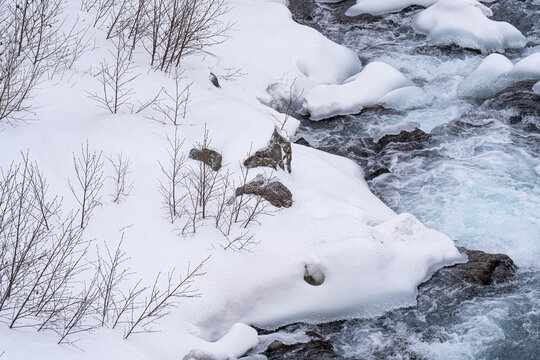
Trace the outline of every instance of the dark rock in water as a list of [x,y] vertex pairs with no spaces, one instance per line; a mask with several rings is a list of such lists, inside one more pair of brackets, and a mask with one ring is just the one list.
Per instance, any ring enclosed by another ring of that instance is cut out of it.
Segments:
[[470,48],[464,48],[454,44],[448,45],[426,45],[417,47],[414,52],[419,55],[440,56],[458,56],[464,54],[481,54],[481,50]]
[[293,143],[297,144],[302,145],[309,147],[311,147],[310,143],[304,138],[302,137],[298,139]]
[[411,131],[407,131],[403,130],[398,135],[388,134],[379,139],[375,145],[375,151],[381,151],[391,144],[393,148],[395,148],[401,151],[405,151],[416,150],[424,148],[426,142],[427,142],[431,139],[431,135],[425,132],[418,128],[414,129],[416,130]]
[[365,175],[365,180],[368,181],[372,180],[377,177],[384,174],[389,173],[391,173],[389,169],[387,168],[380,168],[370,173]]
[[247,194],[256,195],[263,197],[274,206],[287,208],[292,206],[293,202],[292,198],[292,194],[288,188],[278,181],[269,181],[259,174],[256,178],[247,184],[236,189],[236,196]]
[[210,167],[212,170],[217,171],[222,167],[222,155],[217,152],[211,149],[205,148],[192,148],[189,154],[189,158],[196,160],[201,161]]
[[282,344],[279,346],[269,346],[267,350],[263,354],[270,360],[283,360],[287,359],[294,360],[338,360],[345,359],[335,353],[332,343],[329,341],[321,339],[315,339],[305,343],[300,343],[289,345]]
[[276,170],[279,168],[286,170],[290,173],[291,172],[292,150],[290,142],[280,135],[277,129],[274,129],[274,132],[267,147],[256,152],[255,154],[244,161],[244,165],[249,168],[260,167],[271,167]]
[[515,274],[517,267],[509,256],[502,254],[490,254],[477,250],[467,250],[468,262],[463,264],[454,265],[456,275],[465,281],[473,284],[490,285],[488,284],[503,282],[515,276]]
[[[530,117],[533,118],[537,117],[540,113],[540,94],[535,93],[532,89],[535,82],[524,82],[505,89],[483,103],[478,110],[482,111],[511,109],[513,110],[518,114],[510,118],[511,124],[514,125],[522,123],[524,118]],[[539,124],[533,124],[538,128]],[[538,130],[534,132],[540,132]]]

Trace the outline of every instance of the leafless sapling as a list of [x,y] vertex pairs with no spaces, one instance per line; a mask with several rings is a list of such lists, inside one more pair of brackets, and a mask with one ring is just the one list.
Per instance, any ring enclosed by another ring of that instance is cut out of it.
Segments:
[[74,185],[69,182],[70,187],[72,192],[80,206],[80,227],[84,228],[87,224],[90,217],[95,208],[101,204],[101,192],[104,182],[104,173],[103,169],[104,163],[102,157],[102,152],[90,151],[88,141],[85,145],[81,145],[81,153],[78,155],[73,154],[73,162],[76,175],[77,183]]
[[130,160],[123,156],[121,151],[114,160],[112,157],[107,158],[109,161],[113,169],[113,175],[109,177],[114,183],[114,190],[111,196],[114,202],[118,204],[128,196],[131,192],[133,188],[133,183],[127,180],[127,176],[130,172]]
[[174,138],[168,138],[168,145],[167,150],[168,156],[168,160],[166,164],[159,163],[161,171],[164,176],[164,181],[160,180],[159,191],[162,197],[164,207],[167,211],[172,224],[173,222],[184,213],[184,206],[185,194],[182,193],[182,187],[185,177],[184,169],[183,168],[186,161],[186,157],[182,150],[183,142],[178,137],[177,129],[175,127]]

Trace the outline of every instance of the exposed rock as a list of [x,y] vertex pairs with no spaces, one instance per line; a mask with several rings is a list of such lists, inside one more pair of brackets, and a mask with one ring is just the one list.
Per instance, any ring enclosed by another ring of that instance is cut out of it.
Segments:
[[310,143],[304,138],[302,137],[298,139],[293,143],[297,144],[302,145],[309,147],[311,147]]
[[211,72],[210,73],[209,79],[213,85],[217,88],[221,88],[219,81],[216,75]]
[[414,131],[408,131],[402,130],[398,135],[388,134],[379,139],[375,145],[375,151],[381,151],[392,143],[392,147],[395,147],[402,151],[408,151],[412,150],[421,149],[425,146],[425,143],[429,141],[431,137],[430,134],[426,133],[417,127]]
[[325,280],[325,276],[320,266],[316,265],[308,264],[309,265],[305,265],[304,278],[305,281],[309,284],[315,286],[319,286],[323,284]]
[[292,194],[288,188],[278,181],[269,181],[259,174],[255,179],[243,186],[236,189],[236,196],[247,194],[257,195],[262,197],[272,204],[274,206],[287,208],[292,206]]
[[279,168],[286,170],[290,173],[291,169],[292,151],[290,142],[280,135],[277,129],[274,129],[274,132],[267,147],[256,152],[255,154],[244,161],[244,165],[249,168],[260,167],[271,167],[276,170]]
[[270,360],[283,360],[287,359],[294,360],[332,360],[345,359],[335,353],[332,343],[329,341],[320,339],[316,339],[306,343],[300,343],[289,345],[280,344],[283,346],[269,346],[269,347],[264,354]]
[[213,150],[206,148],[199,149],[195,148],[190,150],[189,157],[195,160],[201,161],[210,167],[212,170],[217,171],[222,167],[222,155],[217,152]]
[[456,274],[465,281],[470,283],[477,284],[488,285],[492,283],[497,283],[506,281],[514,276],[517,268],[510,257],[504,254],[490,254],[477,250],[467,250],[468,259],[467,263],[455,265],[455,270]]
[[377,177],[384,174],[389,173],[391,173],[389,169],[387,168],[380,168],[370,173],[365,175],[365,180],[368,181],[372,180]]

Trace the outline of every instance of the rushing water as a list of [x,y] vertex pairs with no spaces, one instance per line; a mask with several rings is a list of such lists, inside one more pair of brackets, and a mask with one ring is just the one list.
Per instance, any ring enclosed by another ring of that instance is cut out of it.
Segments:
[[[304,119],[298,136],[307,139],[312,146],[328,149],[351,158],[369,169],[386,168],[391,171],[369,181],[372,191],[397,212],[411,212],[429,226],[445,232],[461,246],[509,254],[520,268],[517,278],[506,285],[492,285],[470,298],[456,299],[442,291],[426,299],[420,297],[418,307],[393,311],[377,319],[361,319],[321,325],[317,330],[331,339],[341,355],[371,359],[540,359],[540,97],[531,90],[532,84],[517,86],[483,103],[457,97],[457,84],[480,63],[485,55],[455,47],[440,48],[429,45],[424,37],[414,33],[410,21],[421,8],[411,7],[399,13],[378,17],[347,18],[342,14],[355,2],[349,1],[337,4],[316,4],[312,1],[291,1],[291,8],[297,21],[315,28],[331,39],[356,50],[364,64],[377,60],[393,65],[425,90],[431,100],[428,106],[404,112],[370,108],[357,115],[338,117],[316,123]],[[525,49],[508,51],[505,55],[515,61],[540,50],[540,2],[536,0],[500,0],[490,4],[496,20],[508,21],[522,31],[530,43]],[[415,121],[432,136],[422,147],[405,150],[395,149],[374,155],[365,145],[363,139],[376,136],[382,128],[406,121]]]

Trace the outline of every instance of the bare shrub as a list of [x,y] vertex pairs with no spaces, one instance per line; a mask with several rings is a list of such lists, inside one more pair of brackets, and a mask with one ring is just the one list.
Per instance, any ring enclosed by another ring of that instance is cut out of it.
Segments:
[[133,188],[133,182],[128,182],[126,178],[130,171],[130,160],[125,158],[121,151],[115,159],[111,158],[107,158],[113,168],[113,175],[108,177],[114,182],[114,191],[111,195],[113,202],[118,204],[128,196],[131,192]]
[[80,206],[80,227],[83,228],[87,225],[89,219],[94,209],[101,204],[101,192],[104,182],[104,178],[102,152],[94,151],[90,153],[88,141],[85,145],[81,145],[81,153],[77,156],[73,153],[73,162],[77,180],[77,184],[75,186],[69,182],[70,188]]
[[130,57],[130,53],[125,50],[125,44],[123,38],[117,38],[115,46],[115,52],[108,51],[115,61],[111,64],[105,59],[101,61],[99,69],[94,75],[101,84],[101,92],[97,93],[88,93],[90,98],[94,100],[103,108],[115,115],[123,106],[128,105],[134,93],[133,88],[130,87],[130,83],[134,81],[139,75],[133,75],[133,66]]
[[155,102],[154,105],[154,109],[161,114],[162,120],[157,120],[163,123],[168,122],[176,126],[179,125],[181,120],[185,119],[190,101],[190,87],[193,83],[190,83],[183,87],[181,85],[181,81],[184,79],[181,72],[175,72],[174,78],[175,82],[175,86],[174,93],[170,94],[168,91],[164,90],[165,98]]
[[150,293],[145,300],[139,311],[135,311],[128,323],[124,338],[127,339],[132,333],[147,332],[153,331],[151,326],[170,313],[170,310],[176,306],[179,298],[192,298],[201,296],[199,291],[193,287],[194,281],[196,278],[205,274],[202,270],[205,263],[210,258],[207,258],[192,269],[189,264],[185,277],[180,276],[176,281],[174,268],[168,275],[167,285],[165,291],[159,287],[160,274],[158,274],[153,285]]
[[168,138],[168,146],[167,151],[169,159],[165,165],[159,163],[161,171],[165,178],[164,182],[160,180],[159,192],[162,196],[164,208],[167,210],[171,223],[175,223],[173,222],[184,213],[184,202],[185,196],[182,192],[181,187],[186,175],[183,171],[183,167],[186,161],[186,157],[181,150],[183,143],[178,137],[177,129],[175,127],[174,139]]

